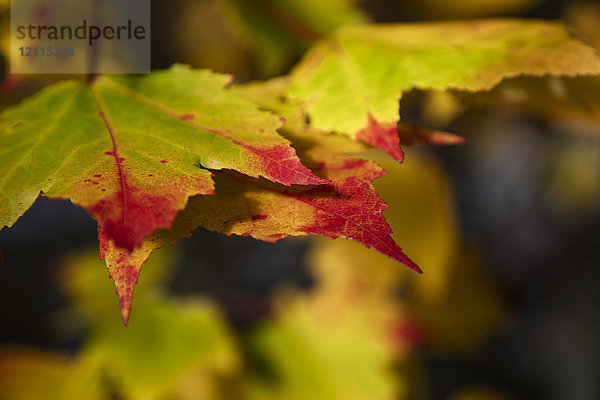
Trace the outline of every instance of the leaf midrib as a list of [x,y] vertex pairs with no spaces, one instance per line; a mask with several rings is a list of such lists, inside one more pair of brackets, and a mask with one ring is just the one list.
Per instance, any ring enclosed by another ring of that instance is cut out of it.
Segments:
[[88,85],[92,97],[98,109],[100,118],[103,120],[111,139],[113,146],[113,154],[117,167],[122,195],[122,220],[124,224],[126,220],[126,206],[127,202],[126,199],[127,193],[126,188],[127,186],[121,163],[119,160],[118,147],[114,130],[97,94],[94,89],[93,82]]

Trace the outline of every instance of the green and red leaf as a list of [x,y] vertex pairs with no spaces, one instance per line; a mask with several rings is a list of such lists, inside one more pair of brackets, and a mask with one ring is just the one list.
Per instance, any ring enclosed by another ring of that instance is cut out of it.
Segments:
[[562,24],[551,22],[507,20],[481,20],[475,21],[377,25],[361,25],[345,27],[318,42],[292,72],[290,86],[287,92],[288,97],[303,104],[313,127],[328,132],[334,131],[381,148],[396,159],[401,161],[402,157],[396,124],[399,119],[399,100],[403,93],[414,88],[442,90],[453,89],[475,92],[490,89],[505,78],[522,75],[537,76],[549,75],[558,76],[600,75],[600,62],[591,48],[571,38]]
[[171,230],[159,230],[144,242],[142,246],[130,253],[116,247],[101,234],[101,256],[105,258],[119,295],[123,320],[127,321],[130,311],[132,294],[141,266],[154,249],[188,236],[199,226],[228,235],[250,236],[268,242],[275,242],[285,237],[313,234],[354,240],[420,272],[419,267],[406,256],[390,236],[392,232],[381,212],[389,207],[377,195],[370,181],[385,174],[384,170],[371,161],[361,160],[335,154],[317,146],[302,153],[308,160],[323,160],[314,165],[314,170],[332,182],[326,185],[285,187],[262,179],[251,179],[234,172],[215,172],[216,190],[212,196],[196,196],[190,199],[185,210],[180,212]]
[[141,77],[99,77],[92,83],[67,81],[50,87],[0,116],[0,152],[3,161],[0,170],[0,226],[11,226],[41,192],[51,198],[66,198],[88,210],[105,233],[117,246],[131,251],[156,229],[170,227],[177,212],[184,208],[190,196],[214,193],[214,185],[209,170],[232,169],[252,177],[262,177],[286,185],[322,184],[326,182],[302,165],[290,143],[275,131],[283,123],[277,116],[264,112],[223,87],[232,79],[228,76],[176,66],[168,70]]

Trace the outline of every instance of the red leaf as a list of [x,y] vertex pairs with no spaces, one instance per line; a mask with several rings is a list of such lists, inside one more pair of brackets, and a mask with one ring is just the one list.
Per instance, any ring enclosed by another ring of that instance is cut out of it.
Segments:
[[357,135],[357,139],[361,140],[377,148],[380,148],[390,155],[395,159],[400,162],[404,161],[404,154],[400,146],[400,139],[398,135],[397,125],[393,122],[389,123],[378,123],[373,116],[369,112],[368,117],[368,126],[359,131]]

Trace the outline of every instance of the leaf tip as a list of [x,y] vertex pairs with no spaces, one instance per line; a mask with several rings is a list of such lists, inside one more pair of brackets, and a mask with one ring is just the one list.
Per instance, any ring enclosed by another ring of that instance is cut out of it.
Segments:
[[394,243],[395,247],[399,250],[399,253],[394,254],[390,254],[385,251],[378,250],[404,265],[419,274],[423,274],[422,269],[414,262]]
[[407,265],[407,266],[419,274],[423,275],[422,274],[424,273],[421,268],[417,265],[413,263],[409,265]]
[[109,273],[109,277],[114,281],[116,293],[118,297],[122,320],[125,326],[128,325],[132,304],[133,295],[135,286],[137,284],[141,266],[145,260],[140,263],[132,259],[130,253],[123,249],[118,249],[102,228],[99,228],[100,255],[100,259],[105,259]]
[[121,315],[124,326],[126,326],[128,325],[131,309],[131,303],[129,303],[129,305],[125,307],[124,308],[122,304],[121,307]]
[[111,274],[115,283],[116,291],[119,299],[119,303],[122,320],[124,325],[127,326],[129,321],[131,311],[134,288],[140,271],[133,267],[129,266],[122,268],[126,271],[111,271]]

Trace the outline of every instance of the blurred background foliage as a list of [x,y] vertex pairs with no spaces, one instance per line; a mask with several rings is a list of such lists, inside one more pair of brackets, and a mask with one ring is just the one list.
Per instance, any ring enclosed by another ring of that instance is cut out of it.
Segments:
[[[463,400],[541,399],[595,400],[600,394],[600,79],[515,78],[504,82],[489,93],[473,95],[413,91],[402,98],[403,120],[463,134],[468,144],[454,148],[410,148],[401,166],[375,150],[360,154],[379,162],[390,172],[374,184],[391,208],[385,212],[396,239],[426,273],[420,277],[390,260],[351,241],[310,238],[286,239],[275,245],[240,237],[229,238],[200,229],[190,238],[153,254],[143,269],[128,328],[121,326],[114,286],[96,252],[96,223],[71,204],[40,198],[13,228],[0,232],[0,399],[170,399],[329,400],[440,399]],[[177,0],[152,3],[152,67],[161,69],[177,61],[234,74],[239,82],[270,78],[287,72],[317,38],[340,26],[360,22],[394,22],[506,16],[562,19],[580,39],[600,50],[600,4],[592,1],[510,0],[362,0]],[[6,57],[0,58],[0,108],[4,108],[64,76],[16,76],[8,74]],[[8,1],[0,0],[0,47],[6,55],[9,20]]]

